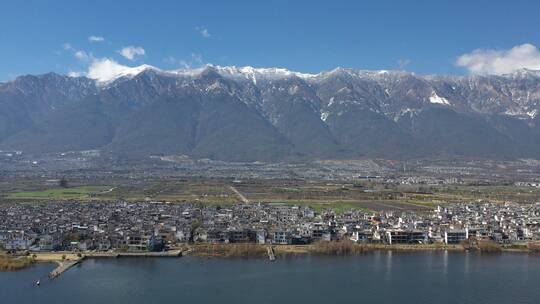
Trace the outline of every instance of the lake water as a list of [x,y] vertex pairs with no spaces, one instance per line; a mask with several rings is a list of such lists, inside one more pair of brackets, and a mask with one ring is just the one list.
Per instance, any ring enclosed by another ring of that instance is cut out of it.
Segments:
[[147,258],[89,259],[54,280],[43,279],[40,287],[34,286],[33,281],[44,277],[55,266],[50,264],[38,264],[29,269],[18,272],[0,272],[0,303],[236,303],[415,303],[490,303],[540,303],[540,255],[512,254],[481,255],[473,253],[419,252],[409,253],[375,252],[353,257],[325,257],[307,256],[283,259],[273,262],[265,260],[184,257],[180,258]]

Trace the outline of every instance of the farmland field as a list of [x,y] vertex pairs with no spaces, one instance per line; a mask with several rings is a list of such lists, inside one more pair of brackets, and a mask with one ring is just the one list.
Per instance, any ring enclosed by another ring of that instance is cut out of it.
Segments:
[[502,203],[508,201],[527,203],[540,201],[540,190],[509,185],[471,186],[463,185],[396,185],[365,181],[329,181],[282,179],[254,179],[238,180],[222,178],[181,178],[117,179],[111,178],[93,179],[71,179],[68,187],[63,188],[56,185],[48,185],[46,180],[37,178],[6,181],[0,181],[0,201],[43,201],[54,200],[109,201],[123,200],[136,202],[149,201],[185,202],[203,204],[216,204],[221,205],[241,202],[240,196],[232,190],[231,186],[250,202],[280,203],[310,206],[318,210],[333,209],[338,212],[350,210],[428,210],[444,204],[485,200]]
[[19,191],[10,193],[5,197],[8,199],[24,199],[35,200],[33,199],[42,200],[50,199],[55,200],[89,200],[94,195],[96,195],[102,192],[107,191],[108,187],[98,186],[81,186],[83,187],[65,188],[55,188],[38,191]]

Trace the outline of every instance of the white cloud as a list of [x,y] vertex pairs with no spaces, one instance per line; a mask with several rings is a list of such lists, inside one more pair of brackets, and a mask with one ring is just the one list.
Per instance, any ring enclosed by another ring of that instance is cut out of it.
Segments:
[[186,60],[182,59],[177,59],[177,58],[173,56],[170,56],[165,59],[165,61],[169,64],[175,66],[180,66],[183,68],[190,68],[190,65]]
[[457,60],[457,65],[466,68],[471,74],[493,74],[498,75],[511,73],[519,69],[523,69],[540,70],[540,52],[533,44],[525,43],[527,44],[518,45],[508,50],[478,49],[466,54],[461,55]]
[[77,59],[81,61],[88,61],[92,59],[93,59],[93,57],[92,53],[89,53],[83,50],[80,50],[75,48],[69,43],[64,43],[62,46],[63,49],[68,52],[72,54]]
[[73,49],[70,43],[64,43],[63,45],[62,43],[62,48],[67,51],[72,50],[73,50]]
[[187,69],[191,68],[191,65],[185,60],[182,59],[178,61],[179,65],[184,68]]
[[201,36],[205,38],[208,38],[212,35],[210,34],[208,29],[203,27],[196,27],[195,29]]
[[399,69],[403,69],[410,64],[411,61],[408,59],[399,59],[398,61],[398,65]]
[[95,43],[104,42],[104,37],[99,36],[95,36],[93,35],[88,37],[88,41],[91,43]]
[[82,50],[77,50],[79,51],[75,51],[74,55],[77,59],[82,60],[88,60],[90,57],[90,55],[86,53],[86,52]]
[[120,75],[124,73],[130,69],[130,67],[125,66],[118,63],[112,59],[108,58],[102,58],[98,59],[95,59],[89,67],[89,69],[86,75],[87,77],[101,81],[106,81],[114,78],[118,75]]
[[194,63],[198,64],[202,64],[202,55],[198,53],[191,53],[191,58]]
[[142,47],[128,46],[129,47],[125,47],[118,51],[122,56],[130,60],[134,60],[136,57],[145,55],[145,51]]
[[71,71],[66,74],[70,77],[80,77],[85,75],[85,73],[84,72],[76,71]]
[[201,54],[197,53],[191,53],[190,58],[188,59],[182,59],[171,56],[165,58],[164,61],[172,65],[187,69],[200,66],[203,65],[203,57]]

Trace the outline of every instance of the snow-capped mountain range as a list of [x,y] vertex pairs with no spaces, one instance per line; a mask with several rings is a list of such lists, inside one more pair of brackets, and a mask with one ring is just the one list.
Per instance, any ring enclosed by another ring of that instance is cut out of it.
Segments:
[[91,73],[79,78],[51,73],[37,76],[27,75],[0,85],[0,149],[13,149],[34,152],[98,149],[118,155],[145,156],[152,154],[186,154],[196,157],[243,161],[309,158],[347,158],[370,157],[395,158],[426,157],[470,157],[495,158],[540,157],[540,71],[522,70],[503,76],[420,76],[406,71],[371,71],[342,68],[316,74],[300,73],[281,68],[225,67],[209,65],[195,69],[163,70],[147,65],[136,67],[122,67],[106,73]]
[[[357,70],[338,67],[332,71],[313,74],[292,71],[282,68],[256,68],[249,66],[242,67],[230,66],[225,67],[210,65],[192,69],[162,70],[149,65],[143,65],[135,67],[127,67],[115,73],[101,77],[94,77],[97,88],[106,87],[120,79],[124,80],[133,78],[144,72],[155,73],[165,77],[181,78],[192,78],[200,76],[203,72],[211,70],[225,78],[241,82],[249,81],[256,85],[258,81],[267,81],[284,79],[294,77],[300,78],[309,84],[316,85],[333,77],[345,77],[353,81],[371,81],[381,86],[385,93],[389,96],[393,86],[408,80],[418,80],[426,82],[426,86],[430,86],[431,92],[428,96],[423,96],[425,101],[436,104],[452,106],[448,98],[453,98],[459,104],[467,103],[473,105],[478,97],[474,96],[465,96],[455,90],[464,85],[469,85],[469,90],[483,89],[487,92],[494,89],[498,86],[503,90],[494,96],[489,96],[490,106],[503,103],[508,107],[504,112],[491,114],[503,114],[534,119],[538,110],[533,106],[540,97],[538,93],[531,95],[528,89],[518,89],[524,82],[538,80],[540,76],[540,71],[522,69],[510,74],[499,76],[467,76],[463,77],[433,76],[421,77],[409,72],[380,70],[380,71]],[[451,90],[440,85],[446,84],[455,83],[450,86]],[[474,87],[470,85],[484,85],[483,88]],[[438,96],[445,93],[448,97]]]

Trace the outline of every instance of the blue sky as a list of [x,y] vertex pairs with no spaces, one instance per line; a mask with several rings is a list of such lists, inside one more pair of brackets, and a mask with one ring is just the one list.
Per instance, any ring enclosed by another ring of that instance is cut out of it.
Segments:
[[[540,1],[283,1],[88,1],[1,1],[0,17],[0,81],[10,80],[21,74],[37,74],[52,71],[63,73],[73,72],[86,73],[94,61],[107,58],[120,65],[133,66],[145,63],[165,69],[174,69],[186,66],[196,67],[205,64],[269,67],[281,67],[304,72],[316,72],[333,69],[338,66],[368,69],[404,69],[421,74],[500,73],[516,66],[534,68],[540,65],[540,55],[536,47],[540,47]],[[503,59],[503,66],[494,66]],[[98,37],[90,42],[90,36]]]

